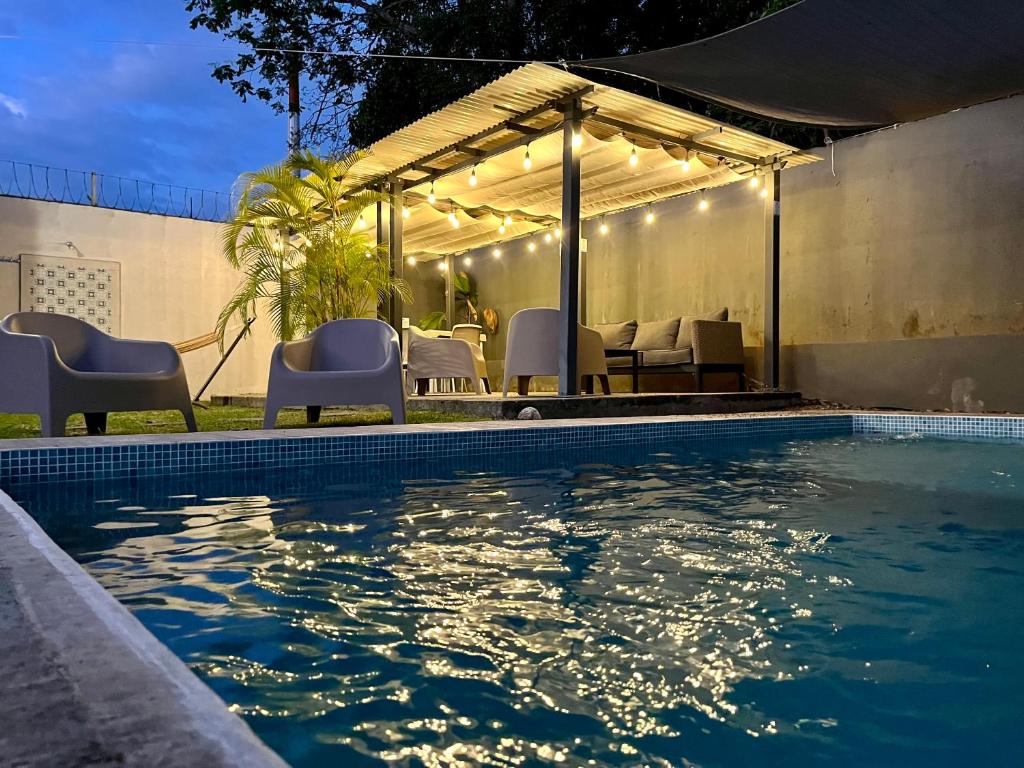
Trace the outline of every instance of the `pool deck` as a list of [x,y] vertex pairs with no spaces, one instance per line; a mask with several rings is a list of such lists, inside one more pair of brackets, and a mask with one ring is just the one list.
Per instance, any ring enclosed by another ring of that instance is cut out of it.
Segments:
[[178,766],[283,768],[284,762],[265,746],[239,717],[115,599],[52,542],[25,512],[0,490],[0,721],[0,764],[7,766]]
[[[0,764],[18,766],[244,766],[255,768],[284,766],[237,715],[78,564],[59,549],[20,506],[0,490],[0,726]],[[629,424],[655,429],[670,423],[727,427],[730,420],[753,429],[771,428],[773,423],[794,431],[810,425],[802,420],[826,416],[849,416],[852,431],[888,433],[912,431],[955,438],[976,436],[1024,442],[1024,417],[807,410],[727,415],[494,422],[188,434],[0,440],[0,453],[107,446],[126,450],[126,446],[176,445],[303,440],[341,435],[374,440],[395,434],[444,435],[527,430],[539,436],[545,428],[595,428]]]

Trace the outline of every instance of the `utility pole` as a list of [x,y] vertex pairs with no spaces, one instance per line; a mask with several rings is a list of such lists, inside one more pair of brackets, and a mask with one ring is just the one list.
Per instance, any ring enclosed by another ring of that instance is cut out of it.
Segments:
[[301,68],[299,54],[291,54],[288,81],[288,153],[290,157],[300,150],[300,113],[301,109],[299,88]]

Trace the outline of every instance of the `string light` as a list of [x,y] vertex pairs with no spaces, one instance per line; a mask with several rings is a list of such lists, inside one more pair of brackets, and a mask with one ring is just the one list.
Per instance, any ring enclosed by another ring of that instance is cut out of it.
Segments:
[[560,239],[562,234],[562,231],[560,227],[555,227],[554,233],[555,237]]
[[536,244],[532,241],[527,244],[527,250],[531,253],[535,252],[536,250]]
[[529,144],[527,144],[523,161],[523,168],[526,170],[530,170],[532,167],[532,161],[529,148]]
[[655,220],[655,215],[650,205],[648,205],[647,211],[645,217],[645,222],[648,224],[653,224]]
[[498,247],[494,247],[492,251],[492,256],[496,259],[500,258],[502,254],[502,250]]
[[362,230],[366,228],[367,224],[364,217],[361,212],[356,223],[357,229]]
[[599,232],[603,235],[607,235],[609,231],[609,227],[603,216],[599,226]]
[[579,132],[573,132],[571,141],[571,145],[574,149],[578,149],[582,146],[583,140],[582,134]]
[[430,191],[428,195],[428,202],[433,205],[436,201],[436,196],[434,187],[434,183],[432,180],[430,188]]
[[446,261],[443,259],[439,262],[438,269],[442,272],[446,272],[448,268]]
[[464,257],[463,261],[463,265],[469,268],[472,264],[472,258],[468,255]]
[[469,180],[469,185],[472,187],[476,187],[478,182],[476,165],[474,165],[472,169],[471,174]]
[[767,198],[768,196],[768,191],[767,186],[763,186],[759,194],[761,198]]
[[756,189],[760,186],[760,180],[758,176],[755,171],[755,174],[750,177],[749,184],[751,188]]
[[512,225],[513,221],[511,215],[506,214],[503,221],[504,225],[504,226],[509,227]]
[[416,266],[417,262],[417,261],[414,256],[411,256],[407,257],[406,261],[409,266]]
[[551,243],[552,239],[552,236],[550,232],[546,232],[544,236],[544,239],[545,243]]
[[456,215],[454,211],[450,211],[448,214],[448,219],[451,224],[453,228],[459,228],[460,224]]
[[704,192],[702,189],[700,195],[700,200],[698,204],[698,209],[701,211],[707,211],[710,205],[709,201],[705,197]]
[[684,158],[681,162],[683,172],[688,172],[691,170],[690,155],[690,151],[687,150]]
[[506,228],[504,224],[500,224],[498,230],[499,234],[505,234],[506,230]]
[[639,160],[637,150],[635,142],[632,147],[629,159],[629,165],[632,167],[637,167]]
[[407,207],[403,206],[402,209],[402,217],[405,219],[409,219],[411,215],[411,210]]

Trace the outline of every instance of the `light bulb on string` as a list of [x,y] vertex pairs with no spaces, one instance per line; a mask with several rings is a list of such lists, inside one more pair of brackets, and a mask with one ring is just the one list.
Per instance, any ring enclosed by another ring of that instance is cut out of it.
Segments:
[[631,152],[629,158],[629,165],[632,167],[637,167],[639,160],[635,142],[632,147]]
[[500,224],[498,230],[499,234],[505,234],[506,230],[506,228],[504,224]]
[[470,267],[472,264],[472,258],[468,255],[464,257],[463,261],[463,265],[466,267]]
[[555,227],[554,232],[555,237],[559,239],[561,239],[562,233],[562,231],[560,227]]
[[360,214],[356,222],[356,226],[358,230],[362,230],[366,228],[367,224],[363,214]]
[[430,189],[428,196],[428,202],[433,205],[436,201],[436,196],[434,187],[434,183],[432,180],[431,184]]
[[477,167],[474,165],[471,171],[471,174],[469,180],[469,185],[472,187],[476,187],[478,183],[477,171]]
[[409,219],[411,215],[411,210],[407,207],[403,206],[402,209],[402,215],[403,219]]
[[532,241],[527,244],[527,250],[531,253],[535,252],[536,250],[536,244]]
[[685,173],[691,171],[690,154],[688,149],[684,158],[681,162],[682,169]]
[[760,186],[760,180],[758,176],[755,171],[755,174],[750,177],[749,184],[751,188],[756,189]]
[[582,146],[583,140],[582,133],[578,132],[573,132],[571,141],[571,145],[574,149],[578,149]]
[[700,200],[698,204],[698,209],[701,211],[706,211],[710,206],[709,201],[705,197],[703,189],[700,194]]
[[416,266],[417,262],[416,258],[412,256],[408,256],[410,257],[407,257],[406,262],[409,266]]
[[768,196],[768,190],[766,186],[765,186],[761,188],[759,195],[762,198],[767,198]]
[[438,268],[441,272],[446,272],[448,268],[446,261],[443,259],[439,261]]
[[655,215],[650,205],[648,205],[646,214],[645,215],[645,222],[648,224],[653,224],[655,220]]
[[460,224],[456,215],[454,211],[450,211],[448,215],[448,219],[451,224],[453,228],[459,228]]
[[603,217],[599,226],[599,232],[603,235],[607,235],[609,231],[609,227]]
[[544,234],[544,239],[545,243],[551,243],[552,239],[552,235],[549,231]]
[[498,247],[494,247],[492,251],[492,256],[496,259],[500,258],[502,254],[502,250]]
[[527,144],[523,161],[523,168],[526,170],[530,170],[532,167],[532,161],[529,148]]
[[503,223],[505,227],[509,227],[513,224],[513,220],[511,215],[506,214],[503,219]]

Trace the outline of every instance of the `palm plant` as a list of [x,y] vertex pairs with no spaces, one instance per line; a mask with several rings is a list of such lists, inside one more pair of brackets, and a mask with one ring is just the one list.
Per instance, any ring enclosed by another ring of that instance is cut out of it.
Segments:
[[223,230],[223,252],[230,263],[244,274],[241,284],[219,315],[217,330],[222,342],[232,317],[248,318],[254,314],[258,303],[268,312],[276,337],[289,341],[332,319],[370,316],[378,305],[397,293],[405,301],[412,300],[408,283],[393,276],[387,246],[374,244],[358,229],[362,211],[382,198],[372,191],[350,192],[356,185],[346,178],[360,154],[325,159],[305,150],[280,163],[244,176],[244,188],[235,215]]

